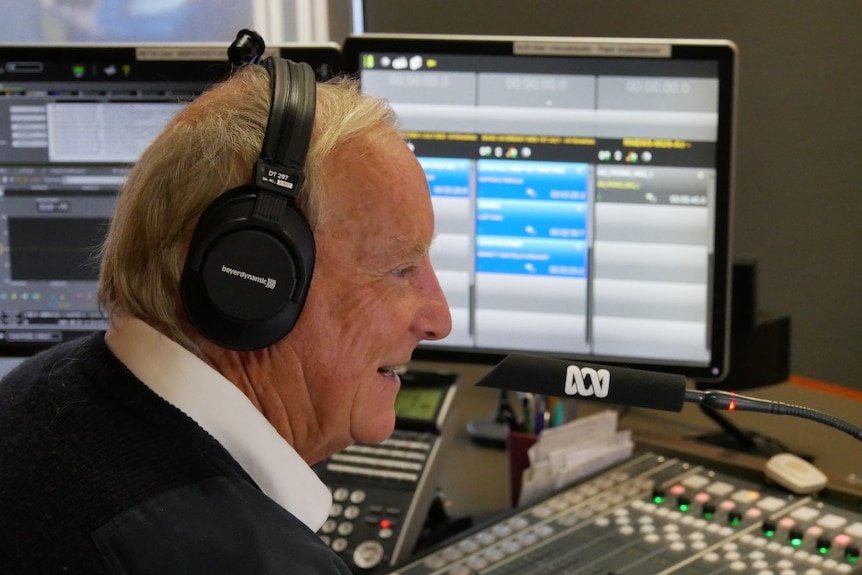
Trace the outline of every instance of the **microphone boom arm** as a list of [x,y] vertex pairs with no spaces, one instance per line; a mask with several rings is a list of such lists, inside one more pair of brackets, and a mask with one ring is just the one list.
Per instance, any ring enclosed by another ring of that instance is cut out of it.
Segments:
[[754,398],[718,390],[692,390],[687,387],[685,377],[679,374],[662,373],[610,366],[602,366],[535,355],[509,354],[476,384],[484,387],[578,399],[601,401],[625,406],[672,411],[681,411],[686,402],[699,404],[717,411],[750,411],[800,417],[824,424],[844,432],[862,442],[862,428],[815,409],[781,402]]
[[775,401],[760,399],[718,390],[690,390],[685,391],[685,401],[702,405],[719,411],[749,411],[779,415],[788,415],[807,419],[824,424],[844,432],[852,436],[856,439],[862,441],[862,428],[820,411],[802,406]]

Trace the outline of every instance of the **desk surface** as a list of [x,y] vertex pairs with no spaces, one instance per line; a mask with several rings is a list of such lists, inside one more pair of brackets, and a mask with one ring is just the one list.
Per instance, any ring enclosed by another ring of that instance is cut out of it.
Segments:
[[[466,428],[468,421],[493,416],[499,395],[497,390],[478,387],[474,385],[487,371],[489,366],[425,364],[416,363],[416,368],[453,370],[459,373],[455,436],[440,485],[451,518],[471,517],[478,522],[504,512],[509,508],[509,488],[507,456],[504,450],[479,446],[470,440]],[[788,416],[739,412],[725,415],[740,428],[773,438],[798,455],[813,457],[813,461],[830,479],[830,484],[841,490],[862,495],[862,443],[849,435],[820,423]],[[680,413],[633,409],[617,408],[620,428],[631,429],[636,440],[656,448],[671,450],[683,455],[690,453],[751,469],[762,469],[763,459],[693,441],[696,437],[721,431],[696,405],[686,404]],[[858,425],[862,414],[862,402],[787,382],[745,392],[751,396],[810,407]],[[578,412],[584,415],[610,408],[606,404],[582,402]]]

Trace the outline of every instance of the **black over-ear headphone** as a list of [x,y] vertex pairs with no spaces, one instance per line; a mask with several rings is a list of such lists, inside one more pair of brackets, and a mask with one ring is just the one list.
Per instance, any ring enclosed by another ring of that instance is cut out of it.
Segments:
[[263,65],[270,73],[272,100],[261,152],[253,173],[253,183],[228,190],[212,202],[201,215],[192,238],[181,281],[181,299],[191,322],[206,338],[223,347],[235,350],[252,350],[269,346],[285,336],[293,327],[304,304],[314,267],[315,245],[310,226],[295,200],[304,180],[304,165],[311,137],[316,103],[316,78],[311,66],[275,57],[259,60],[265,49],[262,38],[253,31],[242,29],[228,51],[232,64],[250,63]]

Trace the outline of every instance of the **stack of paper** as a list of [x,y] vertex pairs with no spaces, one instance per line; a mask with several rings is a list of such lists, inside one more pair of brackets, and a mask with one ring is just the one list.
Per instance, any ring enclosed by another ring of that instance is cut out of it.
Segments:
[[519,505],[531,504],[575,482],[629,458],[634,450],[630,431],[617,431],[617,412],[608,410],[589,416],[577,419],[558,427],[548,428],[540,433],[537,441],[528,451],[530,466],[523,472]]

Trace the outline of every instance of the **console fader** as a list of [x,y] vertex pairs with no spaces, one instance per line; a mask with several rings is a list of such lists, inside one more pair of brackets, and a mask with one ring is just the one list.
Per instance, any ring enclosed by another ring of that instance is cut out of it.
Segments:
[[856,575],[861,573],[862,513],[809,497],[791,494],[670,457],[647,452],[580,484],[566,489],[537,504],[517,510],[494,523],[473,530],[417,558],[392,572],[401,575],[563,575],[655,575],[664,574],[705,575]]

